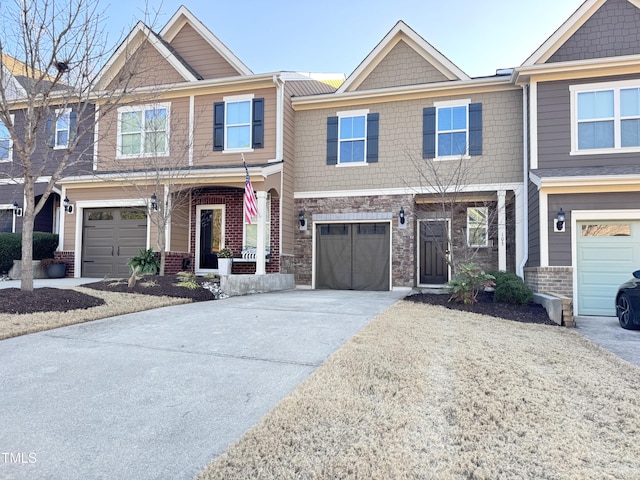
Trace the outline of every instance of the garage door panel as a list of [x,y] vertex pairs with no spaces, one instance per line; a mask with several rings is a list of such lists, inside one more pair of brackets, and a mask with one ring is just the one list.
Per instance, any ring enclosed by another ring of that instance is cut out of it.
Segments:
[[578,232],[576,250],[577,268],[577,313],[581,315],[614,316],[615,312],[614,302],[618,286],[629,279],[633,270],[637,269],[640,264],[640,221],[588,221],[578,223]]
[[353,265],[353,289],[360,290],[388,290],[389,264],[389,226],[384,224],[362,224],[356,226],[354,233],[353,250],[354,254]]
[[325,225],[319,226],[317,231],[318,239],[318,258],[316,288],[325,289],[350,289],[352,281],[351,274],[351,225]]

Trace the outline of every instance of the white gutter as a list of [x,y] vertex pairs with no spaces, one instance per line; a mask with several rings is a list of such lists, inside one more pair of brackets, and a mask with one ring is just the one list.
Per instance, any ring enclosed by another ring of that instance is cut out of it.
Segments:
[[522,85],[523,99],[523,184],[523,201],[524,205],[523,212],[523,237],[524,242],[523,249],[523,255],[522,260],[518,267],[518,275],[524,279],[524,268],[528,260],[529,252],[528,207],[529,207],[528,190],[529,167],[528,164],[528,85]]

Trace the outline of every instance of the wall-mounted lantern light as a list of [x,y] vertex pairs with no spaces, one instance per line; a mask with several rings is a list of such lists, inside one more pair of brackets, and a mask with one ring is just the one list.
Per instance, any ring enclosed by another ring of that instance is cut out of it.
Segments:
[[306,223],[305,217],[304,214],[304,210],[300,210],[298,216],[300,227],[305,227]]
[[68,198],[69,197],[65,197],[63,201],[63,205],[64,209],[67,214],[72,214],[73,212],[73,206],[70,202]]
[[20,217],[24,216],[23,215],[23,212],[22,207],[21,209],[16,201],[14,201],[13,204],[13,208],[15,216]]
[[405,212],[403,207],[402,206],[399,212],[399,221],[400,225],[404,225],[406,220],[405,219]]
[[150,198],[150,209],[156,211],[158,210],[158,206],[156,193],[153,193],[151,197]]
[[564,227],[565,219],[565,213],[562,208],[558,211],[556,219],[556,228],[558,231],[562,231]]

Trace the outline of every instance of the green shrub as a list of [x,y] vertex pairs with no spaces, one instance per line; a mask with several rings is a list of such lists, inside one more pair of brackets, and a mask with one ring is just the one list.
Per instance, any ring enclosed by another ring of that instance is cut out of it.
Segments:
[[160,260],[152,248],[139,250],[139,254],[131,258],[127,264],[130,266],[132,273],[143,274],[155,274],[159,271],[160,265]]
[[451,295],[449,300],[471,304],[476,303],[478,293],[485,288],[490,287],[495,285],[494,279],[493,275],[485,273],[480,267],[473,263],[460,265],[458,268],[459,272],[454,279],[451,280],[448,285]]
[[[22,251],[21,247],[22,237],[22,233],[0,233],[0,272],[7,272],[12,268],[14,260],[20,260],[22,257]],[[59,242],[59,236],[55,234],[38,232],[34,232],[33,237],[33,260],[41,260],[45,258],[52,258]]]
[[494,301],[498,302],[514,304],[527,304],[533,302],[533,291],[525,284],[521,278],[516,276],[516,278],[503,279],[499,284],[497,281],[494,293]]
[[496,285],[497,286],[505,282],[514,280],[516,281],[521,280],[519,276],[513,272],[499,271],[493,271],[489,273],[494,276]]

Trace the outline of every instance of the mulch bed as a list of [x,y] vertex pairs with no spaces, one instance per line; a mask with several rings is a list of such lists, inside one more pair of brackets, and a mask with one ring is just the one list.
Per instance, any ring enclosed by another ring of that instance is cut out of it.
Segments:
[[[42,287],[44,288],[37,288],[32,292],[24,292],[17,288],[0,289],[0,313],[19,314],[27,314],[47,311],[56,312],[64,312],[76,309],[85,309],[105,304],[103,299],[73,290]],[[131,293],[137,293],[147,295],[189,298],[194,302],[214,300],[214,296],[210,291],[203,288],[190,289],[174,285],[180,281],[173,275],[161,277],[157,276],[145,276],[143,280],[138,281],[132,289],[127,286],[127,278],[118,283],[115,279],[109,279],[89,284],[81,285],[88,288],[105,291]],[[200,278],[195,280],[201,285],[204,280]]]
[[421,293],[408,296],[405,300],[421,303],[425,303],[442,306],[451,309],[466,311],[500,318],[524,323],[528,323],[558,325],[550,320],[546,311],[540,304],[533,303],[525,305],[518,305],[493,302],[493,293],[482,293],[478,295],[478,303],[467,305],[455,302],[449,302],[449,294],[439,294]]

